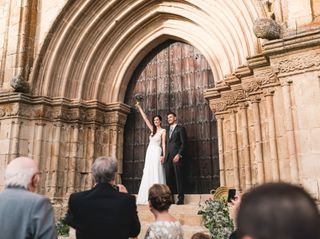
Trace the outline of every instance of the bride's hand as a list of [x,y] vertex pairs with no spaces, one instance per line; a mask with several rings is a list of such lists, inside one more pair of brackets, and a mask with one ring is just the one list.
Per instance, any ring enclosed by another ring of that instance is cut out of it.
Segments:
[[138,100],[135,105],[138,109],[140,106],[140,102]]
[[164,161],[164,156],[160,156],[160,161],[163,165]]

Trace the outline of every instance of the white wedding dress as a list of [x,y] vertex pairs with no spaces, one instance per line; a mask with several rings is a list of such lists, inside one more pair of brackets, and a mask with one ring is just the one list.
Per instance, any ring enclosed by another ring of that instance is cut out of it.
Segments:
[[153,136],[150,135],[149,140],[149,144],[147,148],[144,167],[143,174],[139,190],[137,198],[137,204],[148,204],[148,191],[150,187],[154,184],[165,184],[165,174],[164,169],[160,161],[160,157],[162,152],[161,141],[162,143],[161,136],[165,129],[161,130],[158,130],[156,134]]

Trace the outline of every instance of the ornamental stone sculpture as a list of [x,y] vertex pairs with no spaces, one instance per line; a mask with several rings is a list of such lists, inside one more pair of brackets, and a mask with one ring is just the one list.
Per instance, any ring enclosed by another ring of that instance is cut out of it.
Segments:
[[13,77],[10,82],[11,87],[17,92],[28,93],[30,88],[29,89],[29,85],[27,81],[25,81],[21,75],[17,75]]

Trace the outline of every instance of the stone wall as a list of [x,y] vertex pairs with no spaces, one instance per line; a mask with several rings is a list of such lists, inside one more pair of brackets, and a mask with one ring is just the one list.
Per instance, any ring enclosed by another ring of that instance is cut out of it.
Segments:
[[[80,103],[63,100],[54,100],[43,97],[32,97],[25,94],[18,93],[0,94],[0,141],[1,151],[0,155],[1,167],[2,172],[9,161],[18,156],[27,156],[36,160],[39,164],[40,170],[42,174],[39,192],[48,195],[53,201],[56,204],[64,203],[70,193],[87,189],[92,187],[93,183],[91,172],[91,166],[94,159],[99,156],[106,155],[116,156],[120,164],[119,175],[122,171],[121,164],[122,160],[123,130],[129,108],[123,104],[113,104],[105,105],[96,102],[86,103]],[[3,188],[3,172],[0,187]]]
[[319,186],[320,182],[319,171],[319,149],[320,126],[318,118],[320,110],[320,93],[319,89],[320,63],[319,51],[320,31],[315,31],[264,43],[264,53],[255,57],[248,58],[248,67],[239,68],[235,73],[227,77],[214,88],[207,91],[204,96],[209,100],[211,109],[215,112],[218,122],[220,169],[221,184],[243,190],[264,182],[275,181],[284,181],[301,184],[316,198],[320,199]]

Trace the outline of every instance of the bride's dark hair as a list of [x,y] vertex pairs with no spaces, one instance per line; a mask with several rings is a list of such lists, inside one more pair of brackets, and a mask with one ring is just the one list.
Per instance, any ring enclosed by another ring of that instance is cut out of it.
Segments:
[[159,118],[160,121],[162,121],[162,117],[159,115],[155,115],[154,117],[153,115],[152,122],[153,129],[152,132],[152,136],[154,136],[156,134],[157,128],[154,123],[154,119],[157,118]]

